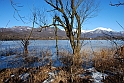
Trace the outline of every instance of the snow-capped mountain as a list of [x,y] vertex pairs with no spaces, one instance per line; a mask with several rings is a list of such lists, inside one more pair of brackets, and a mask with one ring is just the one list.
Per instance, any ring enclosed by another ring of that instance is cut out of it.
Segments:
[[100,39],[107,38],[110,37],[108,38],[113,37],[122,37],[124,33],[122,32],[117,32],[109,28],[98,27],[98,28],[91,30],[82,30],[82,35],[81,36],[85,38],[95,38]]
[[18,32],[23,31],[30,31],[32,28],[28,26],[15,26],[11,28],[13,31],[20,31]]
[[[117,32],[112,30],[113,29],[108,28],[98,27],[98,28],[91,30],[82,30],[81,37],[81,39],[99,39],[114,38],[112,37],[117,38],[121,38],[123,37],[124,39],[124,31]],[[11,28],[0,28],[0,38],[6,39],[10,38],[8,39],[21,39],[26,37],[24,36],[28,36],[31,31],[32,28],[28,26],[15,26]],[[34,28],[31,36],[32,39],[55,39],[55,28],[51,27],[46,27],[48,28],[43,28],[41,32],[41,28]],[[57,31],[59,38],[60,39],[68,39],[64,30],[58,29],[58,33]],[[75,30],[76,29],[72,30],[75,31]]]
[[98,33],[106,31],[110,32],[114,30],[111,29],[109,28],[97,27],[99,28],[96,28],[92,30],[83,30],[80,32],[84,33],[93,32],[98,32]]

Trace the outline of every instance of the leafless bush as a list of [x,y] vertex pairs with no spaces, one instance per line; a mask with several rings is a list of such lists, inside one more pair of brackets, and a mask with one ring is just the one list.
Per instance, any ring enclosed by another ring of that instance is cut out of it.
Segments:
[[59,60],[63,63],[63,67],[64,65],[67,69],[68,70],[69,68],[69,71],[72,64],[72,54],[65,50],[61,50],[60,52],[59,50]]
[[123,67],[124,63],[124,62],[120,62],[120,61],[114,58],[114,56],[116,52],[116,50],[107,49],[103,49],[100,51],[95,53],[95,55],[93,59],[94,63],[94,67],[99,71],[105,73],[109,74],[108,75],[104,81],[106,83],[113,83],[114,82],[119,83],[123,83],[124,82],[123,78],[124,78],[123,74],[124,76],[124,65]]
[[118,47],[118,48],[114,55],[114,58],[117,59],[122,62],[124,61],[124,46],[120,46],[122,47]]
[[114,60],[113,56],[115,52],[114,52],[111,50],[103,49],[97,52],[95,52],[95,54],[93,58],[94,66],[97,68],[95,69],[100,69],[100,71],[103,71],[108,69],[109,68],[110,69],[113,65],[114,67]]
[[[29,56],[24,56],[23,59],[24,64],[22,65],[30,67],[32,64],[36,63],[40,63],[40,66],[44,65],[48,63],[50,63],[52,55],[52,53],[50,49],[43,49],[39,52],[41,53],[32,52],[27,55]],[[34,64],[33,66],[35,66]],[[36,54],[33,54],[34,53]]]

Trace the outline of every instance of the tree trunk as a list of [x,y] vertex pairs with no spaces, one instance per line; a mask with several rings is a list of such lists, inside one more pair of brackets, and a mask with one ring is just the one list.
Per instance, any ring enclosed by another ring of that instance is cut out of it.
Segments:
[[56,42],[56,54],[58,55],[59,50],[58,49],[58,35],[57,34],[58,28],[55,24],[55,30]]
[[24,47],[24,55],[27,55],[28,53],[28,46],[26,44]]
[[28,40],[24,40],[23,44],[24,46],[24,55],[27,55],[28,53],[28,49],[29,41]]
[[70,76],[71,74],[70,79],[72,83],[73,83],[73,79],[75,76],[75,69],[81,67],[81,62],[80,64],[81,60],[80,62],[81,59],[80,54],[80,40],[77,40],[77,43],[74,39],[74,36],[73,35],[69,37],[71,46],[72,47],[73,53],[72,64],[70,68],[70,74],[71,72]]
[[69,36],[71,46],[73,51],[73,65],[78,66],[80,62],[81,61],[79,61],[81,57],[80,54],[80,38],[78,38],[75,42],[74,37],[72,34],[70,37]]

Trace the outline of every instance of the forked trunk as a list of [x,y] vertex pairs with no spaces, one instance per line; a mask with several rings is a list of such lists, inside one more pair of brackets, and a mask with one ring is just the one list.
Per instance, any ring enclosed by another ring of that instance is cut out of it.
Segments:
[[71,36],[70,41],[71,46],[73,51],[73,64],[71,65],[78,66],[79,67],[81,62],[80,59],[81,61],[80,50],[80,40],[75,41],[74,38],[74,36]]
[[[73,52],[72,64],[70,68],[70,72],[71,74],[70,78],[72,83],[73,83],[73,79],[74,80],[73,78],[76,76],[74,74],[76,69],[80,67],[81,67],[81,63],[82,59],[81,61],[80,50],[80,45],[75,43],[78,43],[74,41],[74,35],[71,39],[70,37],[70,41]],[[81,41],[77,42],[80,43],[80,42]]]

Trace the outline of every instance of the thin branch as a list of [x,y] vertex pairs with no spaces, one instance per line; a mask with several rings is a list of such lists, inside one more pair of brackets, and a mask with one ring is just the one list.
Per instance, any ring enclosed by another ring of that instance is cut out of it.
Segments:
[[116,4],[112,4],[112,3],[111,1],[109,5],[112,6],[114,6],[119,7],[117,6],[123,5],[124,7],[124,3],[120,2],[119,2]]
[[6,27],[7,27],[10,21],[10,19],[6,25]]
[[33,14],[34,15],[33,26],[32,24],[32,29],[27,39],[28,40],[29,40],[31,36],[33,31],[36,18],[36,16],[37,15]]
[[[18,21],[19,21],[15,16],[15,12],[16,12],[18,16],[24,24],[26,22],[21,18],[25,18],[20,16],[22,15],[19,14],[19,11],[21,10],[17,10],[15,7],[16,6],[19,7],[24,7],[22,6],[17,6],[16,2],[15,4],[12,0],[10,0],[11,5],[15,11],[14,10],[14,14],[13,17]],[[15,6],[14,6],[14,5],[15,5]]]
[[121,27],[124,31],[124,28],[121,24],[116,21]]

